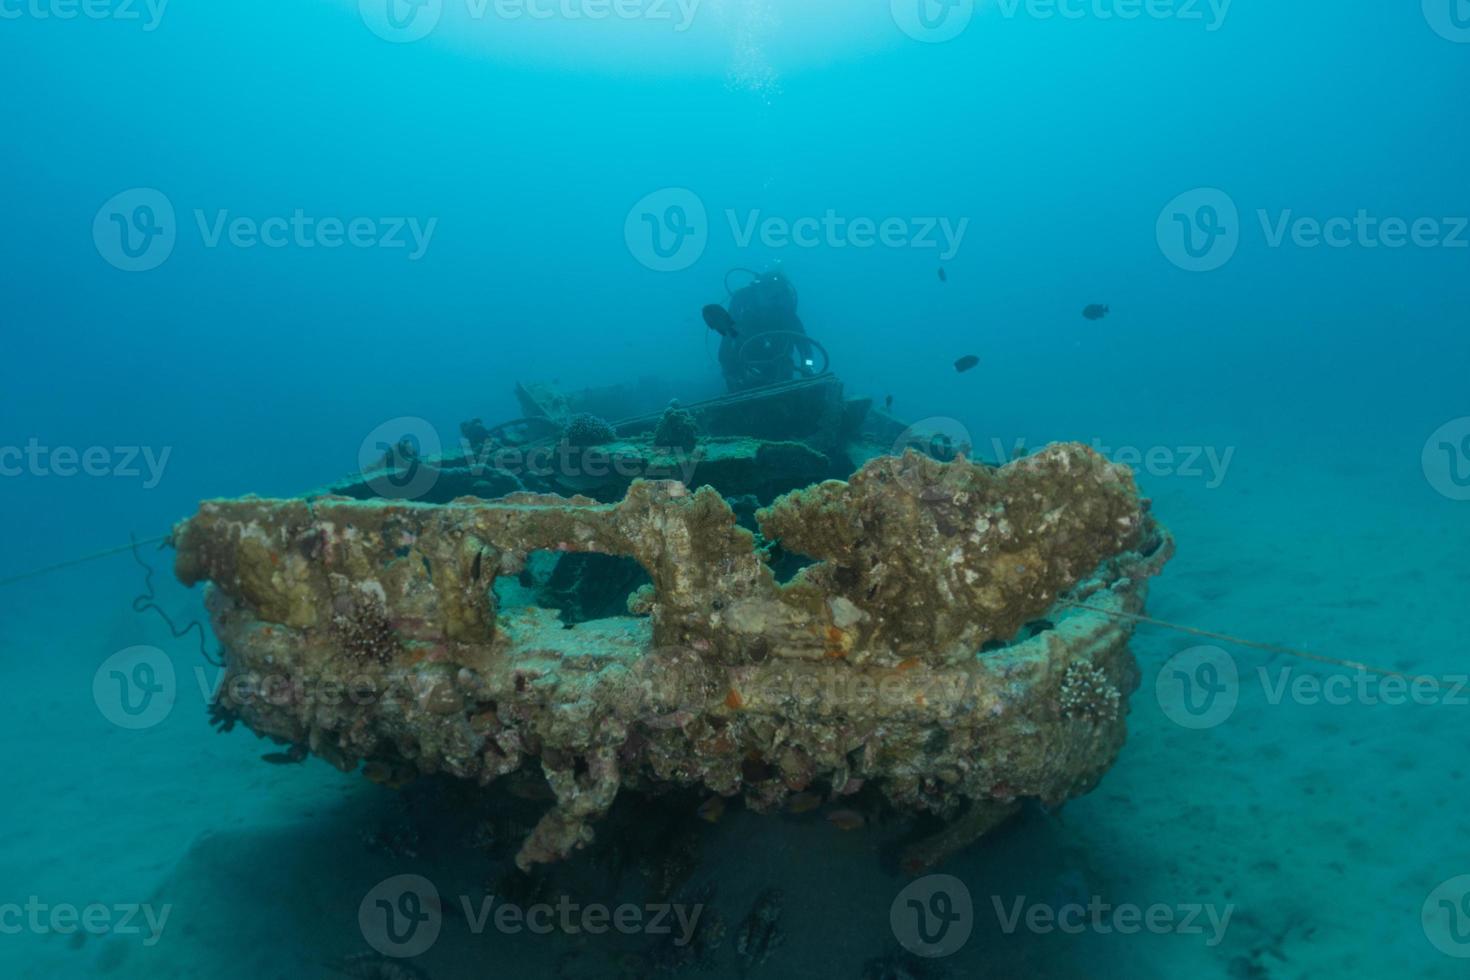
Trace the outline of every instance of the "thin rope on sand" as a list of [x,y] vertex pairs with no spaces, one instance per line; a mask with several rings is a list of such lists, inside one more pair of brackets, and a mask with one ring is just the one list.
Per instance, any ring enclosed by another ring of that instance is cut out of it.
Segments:
[[1340,659],[1281,645],[1255,641],[1228,634],[1209,631],[1139,614],[1104,608],[1070,600],[1061,599],[1060,604],[1113,617],[1156,626],[1234,645],[1384,676],[1416,682],[1436,682],[1435,678],[1404,674],[1398,671],[1377,667],[1356,661]]

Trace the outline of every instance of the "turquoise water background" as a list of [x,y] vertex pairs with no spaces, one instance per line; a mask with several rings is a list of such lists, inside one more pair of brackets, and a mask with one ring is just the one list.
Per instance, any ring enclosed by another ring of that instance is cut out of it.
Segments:
[[[408,4],[0,0],[0,339],[0,507],[7,516],[0,579],[167,531],[207,496],[298,494],[358,469],[361,444],[381,422],[417,417],[453,446],[461,419],[514,417],[514,382],[557,379],[570,387],[656,374],[693,393],[719,382],[700,308],[722,299],[725,269],[780,264],[800,289],[802,317],[852,394],[892,397],[900,417],[954,419],[991,458],[1017,444],[1079,439],[1128,464],[1181,545],[1149,607],[1168,620],[1442,680],[1428,704],[1274,694],[1279,679],[1354,674],[1220,643],[1241,676],[1230,715],[1200,729],[1171,718],[1166,666],[1202,639],[1145,627],[1129,747],[1097,792],[957,864],[991,933],[934,966],[954,976],[1459,977],[1470,948],[1470,864],[1463,775],[1467,706],[1449,693],[1470,668],[1462,618],[1470,575],[1470,124],[1470,5],[1458,0],[1373,4],[930,2],[632,2],[603,17],[594,3]],[[363,862],[356,814],[382,804],[380,790],[321,765],[267,767],[248,732],[215,738],[189,684],[168,720],[141,733],[119,729],[97,709],[91,678],[108,656],[139,643],[162,647],[187,677],[199,652],[130,609],[141,575],[125,554],[2,588],[0,726],[13,762],[0,848],[0,902],[173,904],[160,942],[0,929],[0,964],[12,976],[318,976],[322,961],[356,951],[356,897],[393,868]],[[717,827],[712,865],[733,897],[789,872],[791,939],[766,976],[855,976],[888,945],[888,904],[904,883],[870,868],[860,842],[738,814]],[[988,895],[1053,895],[1058,882],[1141,904],[1237,906],[1218,946],[1187,935],[999,935]],[[437,950],[423,966],[438,978],[546,968],[541,946],[495,938]],[[186,622],[201,610],[150,548],[164,607]],[[952,361],[972,352],[981,366],[958,375]],[[585,956],[568,976],[599,976]]]

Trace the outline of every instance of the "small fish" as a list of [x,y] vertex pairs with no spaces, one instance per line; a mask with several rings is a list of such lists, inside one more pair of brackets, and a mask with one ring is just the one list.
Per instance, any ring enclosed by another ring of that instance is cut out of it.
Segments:
[[891,411],[894,401],[894,396],[890,394],[885,397],[885,410]]
[[[429,975],[418,968],[399,960],[394,960],[369,952],[345,957],[335,962],[327,963],[326,967],[335,974],[354,980],[429,980]],[[445,905],[445,910],[449,910],[452,906]]]
[[942,283],[947,282],[947,274],[946,270],[942,266],[938,270],[938,278]]
[[288,751],[268,753],[261,757],[263,761],[273,765],[283,765],[298,764],[304,761],[308,754],[308,748],[303,745],[293,745]]
[[362,772],[364,776],[376,784],[395,789],[401,788],[409,783],[412,778],[410,770],[399,771],[389,764],[376,760],[365,762]]
[[807,813],[819,807],[824,802],[820,795],[810,792],[799,792],[790,797],[788,801],[788,808],[791,813],[796,814]]
[[696,815],[701,819],[711,824],[718,823],[727,808],[724,800],[721,796],[712,796],[697,808]]
[[956,371],[960,373],[964,373],[976,367],[980,362],[980,358],[974,354],[964,356],[955,361],[954,366]]
[[776,889],[769,889],[762,893],[752,910],[743,922],[736,938],[736,951],[740,964],[740,973],[743,977],[747,971],[766,962],[772,952],[785,943],[786,935],[779,925],[784,899],[783,893]]
[[840,830],[850,831],[859,829],[866,825],[866,819],[859,813],[850,809],[839,809],[827,814],[826,819]]
[[721,336],[733,339],[739,336],[732,317],[725,308],[717,304],[705,305],[702,311],[703,318],[708,327]]
[[1108,315],[1110,311],[1109,306],[1098,304],[1091,304],[1084,308],[1082,316],[1091,321],[1096,321],[1101,319]]

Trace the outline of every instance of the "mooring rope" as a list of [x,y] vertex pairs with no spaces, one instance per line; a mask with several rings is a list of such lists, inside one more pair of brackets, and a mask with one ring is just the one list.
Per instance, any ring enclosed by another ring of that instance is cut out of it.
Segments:
[[[1330,657],[1308,651],[1184,625],[1140,614],[1111,609],[1061,598],[1059,604],[1112,617],[1150,625],[1241,647],[1414,682],[1435,682],[1434,678],[1412,675],[1355,661]],[[18,575],[0,579],[0,588],[104,558],[131,551],[139,562],[136,550],[138,546],[170,541],[172,534],[164,534],[40,568]],[[135,608],[141,612],[150,609],[162,613],[151,601],[151,569],[147,571],[148,593],[135,600]],[[168,625],[176,638],[182,635],[169,620]],[[194,626],[200,626],[197,622],[185,627],[184,633]],[[201,650],[205,646],[201,637]]]
[[1061,598],[1060,604],[1121,619],[1153,625],[1187,634],[1253,649],[1410,681],[1433,682],[1433,678],[1411,675],[1354,661],[1334,658],[1290,647],[1246,639],[1236,636],[1183,625],[1139,614],[1100,607]]
[[191,621],[181,629],[169,614],[158,604],[153,582],[153,568],[143,560],[137,549],[139,542],[134,541],[131,547],[132,555],[135,561],[144,571],[144,591],[133,599],[132,606],[135,613],[141,614],[151,611],[157,614],[166,625],[174,639],[181,639],[193,630],[198,630],[200,651],[205,660],[215,666],[223,668],[225,664],[222,656],[218,658],[211,655],[208,649],[208,634],[203,624],[196,619]]
[[168,541],[172,537],[171,533],[138,541],[55,564],[38,568],[22,574],[0,579],[0,588],[36,578],[44,575],[115,555],[132,551],[138,546]]

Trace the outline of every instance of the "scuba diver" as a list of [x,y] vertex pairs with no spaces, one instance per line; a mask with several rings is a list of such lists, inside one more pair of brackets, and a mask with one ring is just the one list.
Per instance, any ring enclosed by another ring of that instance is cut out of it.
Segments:
[[796,376],[811,377],[817,374],[814,359],[816,345],[809,339],[797,313],[797,292],[779,269],[755,276],[749,284],[731,293],[728,310],[716,304],[704,307],[704,318],[708,326],[721,336],[718,360],[729,391],[736,392],[792,380]]

